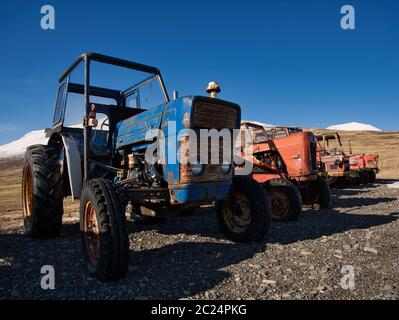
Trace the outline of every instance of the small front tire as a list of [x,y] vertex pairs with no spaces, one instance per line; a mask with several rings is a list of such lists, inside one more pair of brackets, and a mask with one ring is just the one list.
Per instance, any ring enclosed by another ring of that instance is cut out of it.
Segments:
[[313,182],[312,183],[312,187],[315,192],[316,196],[316,203],[318,203],[321,209],[326,209],[330,206],[331,202],[331,191],[328,182],[323,178],[319,176],[317,176],[317,180]]
[[93,179],[86,182],[81,194],[80,213],[80,227],[83,250],[87,266],[89,273],[101,281],[112,281],[120,279],[124,277],[128,270],[128,263],[129,241],[126,226],[126,218],[117,198],[112,182],[105,179]]
[[375,183],[376,179],[376,173],[373,169],[371,172],[370,170],[370,183]]

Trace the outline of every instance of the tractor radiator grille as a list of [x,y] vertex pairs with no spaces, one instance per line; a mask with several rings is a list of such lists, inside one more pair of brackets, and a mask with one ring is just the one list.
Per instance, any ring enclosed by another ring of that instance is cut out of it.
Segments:
[[237,127],[237,110],[234,108],[229,106],[223,105],[214,104],[205,102],[197,102],[195,105],[193,120],[193,126],[197,128],[213,129],[233,129]]
[[209,164],[204,164],[204,171],[202,175],[198,176],[192,174],[189,164],[183,164],[183,159],[188,159],[190,154],[190,147],[188,138],[182,138],[179,142],[179,148],[180,176],[180,183],[187,183],[217,181],[226,181],[231,179],[232,175],[232,171],[228,174],[223,174],[220,168],[220,165],[223,161],[223,141],[219,141],[219,146],[216,145],[217,156],[213,160],[218,163],[212,164],[212,149],[216,147],[212,145],[210,138],[205,145],[199,142],[196,147],[197,149],[198,161],[201,150],[208,149],[208,156],[207,163]]

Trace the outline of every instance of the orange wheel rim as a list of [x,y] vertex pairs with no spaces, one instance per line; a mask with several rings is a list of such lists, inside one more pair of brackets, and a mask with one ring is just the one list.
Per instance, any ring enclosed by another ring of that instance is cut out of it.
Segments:
[[30,221],[31,221],[32,215],[32,207],[33,187],[32,178],[30,166],[26,164],[23,169],[23,181],[22,186],[23,192],[22,190],[23,198],[23,212],[24,218]]
[[93,205],[91,201],[88,201],[85,206],[83,218],[84,236],[84,241],[89,260],[93,265],[97,264],[97,261],[99,257],[100,250],[99,231],[97,219],[96,212]]

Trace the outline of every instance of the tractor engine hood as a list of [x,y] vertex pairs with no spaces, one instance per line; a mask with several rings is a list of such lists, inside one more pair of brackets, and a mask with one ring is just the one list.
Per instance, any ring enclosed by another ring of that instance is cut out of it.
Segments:
[[168,103],[157,106],[136,115],[130,118],[120,121],[116,127],[115,140],[117,149],[123,148],[127,146],[131,146],[136,148],[145,147],[153,141],[146,141],[146,137],[152,130],[161,129],[166,137],[170,134],[169,130],[174,126],[177,133],[181,130],[189,128],[196,129],[239,129],[241,118],[241,114],[239,105],[219,99],[200,96],[185,96],[177,99]]

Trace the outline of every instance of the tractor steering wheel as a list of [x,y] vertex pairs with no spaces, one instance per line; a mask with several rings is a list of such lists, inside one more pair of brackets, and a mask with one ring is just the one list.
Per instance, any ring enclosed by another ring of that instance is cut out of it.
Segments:
[[108,127],[108,130],[110,126],[109,122],[109,118],[107,117],[102,123],[100,127],[100,130],[103,131],[103,127],[105,126]]

